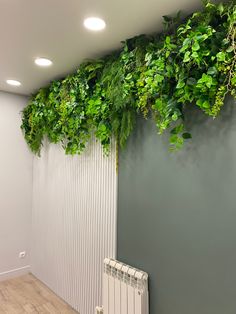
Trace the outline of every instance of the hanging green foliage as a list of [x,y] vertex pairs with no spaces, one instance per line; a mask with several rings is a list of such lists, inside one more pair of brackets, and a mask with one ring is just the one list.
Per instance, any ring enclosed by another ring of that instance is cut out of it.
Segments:
[[124,41],[123,49],[99,60],[89,61],[82,64],[76,73],[62,80],[52,82],[50,86],[42,89],[30,99],[29,103],[23,111],[22,120],[22,128],[27,142],[33,152],[39,154],[45,136],[53,143],[61,142],[67,154],[73,154],[82,153],[92,133],[102,143],[106,154],[109,150],[111,137],[115,135],[120,146],[124,146],[134,127],[137,114],[142,114],[145,118],[152,117],[155,121],[159,134],[163,133],[166,129],[170,129],[170,145],[173,150],[181,148],[185,140],[192,137],[185,129],[184,108],[188,106],[197,106],[206,114],[214,118],[219,114],[227,93],[236,97],[236,10],[235,1],[225,4],[215,4],[205,1],[203,11],[195,13],[180,23],[179,13],[174,19],[165,15],[164,20],[166,29],[163,33],[152,36],[143,35]]

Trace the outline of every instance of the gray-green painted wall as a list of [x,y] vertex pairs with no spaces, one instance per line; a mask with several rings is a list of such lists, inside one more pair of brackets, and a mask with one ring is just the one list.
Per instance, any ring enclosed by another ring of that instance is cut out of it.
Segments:
[[197,112],[189,111],[189,127],[192,131],[193,139],[181,152],[174,154],[169,152],[167,140],[156,135],[155,127],[151,121],[138,121],[137,130],[130,140],[126,149],[120,154],[118,208],[118,259],[148,272],[150,276],[150,314],[236,314],[236,112],[235,103],[230,99],[219,118],[214,121],[207,119]]

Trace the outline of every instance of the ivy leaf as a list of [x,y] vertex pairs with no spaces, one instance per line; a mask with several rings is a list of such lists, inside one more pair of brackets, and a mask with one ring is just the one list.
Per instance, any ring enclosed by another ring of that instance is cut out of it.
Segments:
[[186,132],[182,134],[183,139],[191,139],[192,137],[192,135],[190,133]]
[[170,36],[167,36],[165,40],[166,44],[170,44],[171,40],[170,41]]
[[224,10],[224,6],[221,2],[218,6],[217,10],[218,10],[221,15],[223,14]]
[[210,104],[208,100],[200,99],[198,100],[197,100],[196,104],[201,108],[205,109],[209,109],[210,108]]
[[179,89],[183,88],[185,86],[185,82],[183,80],[179,80],[177,85],[176,88]]
[[175,112],[172,116],[172,120],[175,121],[177,121],[179,118],[179,116],[177,112]]
[[224,62],[225,61],[225,57],[226,57],[224,52],[219,52],[219,54],[218,52],[216,56],[218,61],[220,62]]
[[216,68],[217,67],[210,67],[207,72],[208,75],[213,75],[213,76],[217,74],[218,72]]
[[175,132],[172,136],[171,134],[170,141],[171,144],[176,144],[178,140],[178,137]]
[[205,84],[208,88],[212,88],[211,87],[213,84],[213,80],[212,76],[208,75],[204,73],[202,76],[202,78],[198,80],[197,85],[197,86],[201,88],[204,87]]
[[188,78],[186,83],[188,83],[186,84],[191,86],[192,84],[192,86],[196,85],[196,79],[191,77],[189,78]]
[[200,48],[200,46],[198,42],[197,43],[196,41],[192,47],[193,52],[194,51],[198,51]]
[[156,82],[160,83],[161,82],[164,80],[164,76],[159,74],[156,74],[155,77]]
[[204,1],[206,2],[206,7],[208,10],[212,10],[212,12],[215,8],[215,5],[208,1]]
[[202,108],[207,109],[211,108],[210,107],[210,105],[209,101],[205,100],[202,104]]
[[170,138],[170,144],[173,145],[174,149],[174,150],[178,150],[183,146],[184,140],[183,138],[177,135],[171,135]]
[[235,86],[236,84],[236,76],[234,76],[233,78],[232,76],[231,83],[231,84]]
[[183,52],[189,48],[191,44],[191,39],[190,38],[186,38],[183,42],[182,49],[181,47],[180,52]]
[[191,52],[187,51],[184,56],[183,62],[185,63],[190,61],[190,53]]
[[229,53],[233,51],[234,51],[234,47],[232,46],[231,46],[227,48],[226,52]]
[[179,134],[184,130],[184,126],[185,125],[181,124],[177,126],[171,130],[171,134]]
[[202,42],[209,38],[208,34],[200,34],[202,35],[197,35],[196,38],[198,41]]
[[132,78],[132,73],[129,73],[126,77],[125,79],[127,80],[131,80]]
[[198,59],[199,55],[196,51],[195,51],[191,54],[192,58],[197,59]]

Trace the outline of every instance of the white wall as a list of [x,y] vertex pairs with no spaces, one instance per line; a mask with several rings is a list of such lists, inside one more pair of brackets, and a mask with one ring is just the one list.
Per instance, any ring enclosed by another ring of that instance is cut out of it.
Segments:
[[96,305],[101,305],[103,260],[106,257],[116,257],[116,218],[117,196],[117,180],[115,151],[114,146],[109,157],[104,157],[100,145],[93,142],[89,147],[88,151],[79,156],[66,156],[63,150],[57,145],[45,145],[40,158],[34,157],[33,194],[33,240],[31,264],[33,274],[45,283],[55,292],[82,314],[94,314]]
[[[93,141],[85,153],[80,156],[66,156],[64,152],[59,145],[44,145],[41,158],[35,157],[30,153],[25,142],[20,129],[21,119],[20,113],[27,101],[26,97],[0,92],[0,240],[0,280],[19,275],[29,271],[29,263],[32,272],[55,292],[82,314],[94,314],[95,305],[102,305],[102,281],[103,261],[104,257],[116,257],[116,234],[117,180],[115,147],[113,147],[109,157],[104,157],[101,146]],[[27,251],[26,259],[19,259],[20,251]],[[29,261],[30,246],[31,248],[31,260]]]
[[[32,180],[32,156],[28,149],[21,132],[20,126],[21,122],[20,112],[26,104],[27,98],[11,94],[0,92],[0,280],[23,273],[28,271],[29,259],[31,212]],[[26,250],[27,254],[25,259],[19,259],[19,252]]]

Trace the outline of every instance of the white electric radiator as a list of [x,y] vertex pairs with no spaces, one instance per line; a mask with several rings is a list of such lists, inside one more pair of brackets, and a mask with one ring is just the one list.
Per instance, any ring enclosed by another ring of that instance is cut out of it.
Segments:
[[105,259],[104,262],[103,287],[103,308],[97,308],[96,313],[111,314],[149,314],[148,291],[148,275],[144,272],[124,264],[112,259]]

